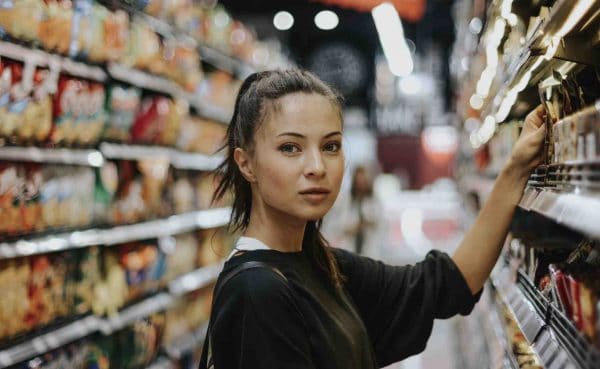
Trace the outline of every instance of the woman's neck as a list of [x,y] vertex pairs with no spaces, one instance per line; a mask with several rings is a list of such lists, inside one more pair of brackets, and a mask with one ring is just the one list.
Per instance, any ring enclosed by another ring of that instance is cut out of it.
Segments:
[[264,204],[257,206],[253,202],[249,223],[243,236],[255,238],[261,241],[271,248],[283,252],[295,252],[302,251],[302,243],[307,222],[298,220],[297,218],[293,218]]

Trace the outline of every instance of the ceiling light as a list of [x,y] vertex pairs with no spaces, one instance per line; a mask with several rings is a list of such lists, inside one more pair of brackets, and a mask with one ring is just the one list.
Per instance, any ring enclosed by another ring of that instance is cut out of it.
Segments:
[[469,29],[472,33],[477,35],[478,34],[481,32],[483,25],[481,19],[477,18],[473,18],[470,22],[469,25]]
[[337,27],[339,23],[339,19],[336,13],[330,10],[323,10],[316,14],[314,20],[315,24],[319,29],[326,30],[331,30]]
[[474,109],[478,110],[482,108],[484,102],[482,98],[479,95],[475,94],[473,95],[472,95],[469,101],[471,107]]
[[405,38],[400,18],[395,7],[388,1],[377,6],[372,9],[372,14],[383,50],[390,69],[395,76],[404,76],[408,75],[412,72],[414,67],[412,57]]
[[273,24],[276,29],[283,31],[291,29],[294,23],[294,18],[291,13],[290,13],[286,11],[280,11],[275,14],[275,15],[273,19]]

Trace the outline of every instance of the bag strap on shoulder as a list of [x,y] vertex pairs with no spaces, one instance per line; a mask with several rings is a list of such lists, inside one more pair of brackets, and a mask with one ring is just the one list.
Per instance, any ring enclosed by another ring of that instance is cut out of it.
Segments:
[[[231,279],[242,272],[250,269],[263,268],[271,270],[288,283],[288,280],[280,270],[273,266],[264,262],[258,261],[248,261],[239,265],[226,274],[217,286],[215,286],[212,303],[213,307],[223,288]],[[212,349],[210,339],[212,328],[212,319],[210,319],[204,343],[200,362],[199,369],[214,369],[214,364],[212,358]],[[211,317],[212,315],[212,307],[211,309]]]

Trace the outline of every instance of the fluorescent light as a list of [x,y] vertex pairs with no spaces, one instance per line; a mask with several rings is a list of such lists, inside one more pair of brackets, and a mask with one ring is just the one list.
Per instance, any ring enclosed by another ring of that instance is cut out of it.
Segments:
[[480,95],[475,94],[473,95],[472,95],[469,101],[471,107],[474,109],[478,110],[482,108],[484,102]]
[[283,31],[291,29],[294,23],[294,18],[291,13],[290,13],[286,11],[280,11],[275,14],[275,15],[273,19],[273,23],[276,29]]
[[326,30],[331,30],[337,27],[339,23],[339,19],[336,13],[330,10],[323,10],[316,14],[314,20],[315,24],[319,29]]
[[469,24],[469,29],[472,33],[476,35],[480,33],[483,27],[483,23],[482,23],[481,19],[480,19],[476,17],[471,20]]
[[372,14],[383,50],[390,69],[395,76],[404,76],[408,75],[412,72],[414,67],[412,58],[406,42],[400,18],[395,7],[388,1],[377,6],[372,9]]

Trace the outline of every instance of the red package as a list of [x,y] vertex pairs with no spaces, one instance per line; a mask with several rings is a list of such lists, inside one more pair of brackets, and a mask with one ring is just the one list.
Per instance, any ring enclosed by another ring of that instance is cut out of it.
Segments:
[[571,317],[576,327],[579,331],[583,331],[583,316],[581,303],[580,296],[580,282],[570,275],[568,275],[567,278],[569,283],[570,289],[570,293],[572,304],[572,315]]
[[51,135],[51,141],[54,143],[64,143],[71,144],[75,142],[77,137],[76,124],[76,118],[80,116],[83,112],[80,103],[81,96],[80,95],[85,87],[83,81],[63,75],[59,79],[57,92],[55,95],[53,103],[53,110],[54,126]]
[[132,128],[132,139],[134,142],[147,143],[160,143],[161,134],[167,124],[166,120],[170,110],[170,102],[168,98],[160,96],[153,97],[144,99],[141,109],[138,113]]
[[572,317],[572,305],[570,295],[570,289],[564,273],[553,264],[550,264],[549,267],[550,272],[553,283],[559,302],[562,307],[562,309],[567,317]]

